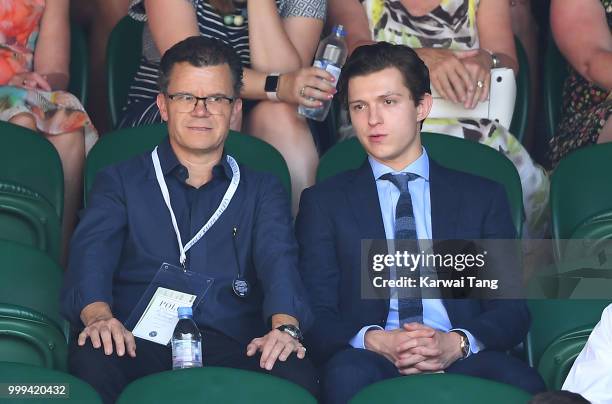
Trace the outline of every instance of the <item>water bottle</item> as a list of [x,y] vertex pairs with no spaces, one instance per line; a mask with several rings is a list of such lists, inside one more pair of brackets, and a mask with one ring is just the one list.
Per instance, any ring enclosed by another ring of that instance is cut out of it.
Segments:
[[198,367],[202,367],[201,335],[199,330],[193,319],[192,307],[178,307],[178,314],[179,320],[174,330],[171,342],[172,348],[172,355],[173,369],[191,368]]
[[[313,66],[325,70],[333,75],[336,79],[333,85],[336,85],[342,68],[346,60],[348,51],[346,43],[344,39],[345,35],[344,27],[341,25],[336,25],[330,35],[320,42],[317,51],[315,61]],[[299,114],[308,118],[318,121],[322,121],[326,118],[333,100],[329,99],[324,101],[322,107],[311,108],[300,105],[298,109]]]

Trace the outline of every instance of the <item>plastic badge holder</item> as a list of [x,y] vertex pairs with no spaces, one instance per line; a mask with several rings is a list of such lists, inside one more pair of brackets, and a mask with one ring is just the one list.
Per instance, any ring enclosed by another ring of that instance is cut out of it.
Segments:
[[196,296],[191,308],[195,309],[204,297],[215,280],[198,272],[189,271],[167,263],[163,263],[148,287],[128,318],[125,324],[126,329],[131,330],[134,328],[146,309],[153,296],[159,287],[170,289],[185,293],[191,294]]
[[489,96],[487,100],[483,102],[479,102],[474,109],[467,109],[462,104],[453,102],[443,98],[432,88],[433,104],[428,118],[472,118],[477,119],[486,118],[496,121],[504,127],[509,128],[512,119],[516,97],[516,80],[513,70],[508,68],[491,69],[491,82]]

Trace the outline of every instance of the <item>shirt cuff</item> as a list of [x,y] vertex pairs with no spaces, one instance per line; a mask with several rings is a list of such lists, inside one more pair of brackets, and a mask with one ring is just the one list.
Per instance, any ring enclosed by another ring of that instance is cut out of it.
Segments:
[[371,325],[367,326],[364,326],[349,342],[349,343],[352,347],[361,349],[365,349],[365,336],[366,332],[373,329],[382,330],[383,330],[383,328],[377,325]]
[[468,331],[464,329],[458,328],[453,329],[449,330],[449,332],[456,331],[460,331],[464,333],[467,337],[469,341],[470,347],[470,351],[468,354],[468,358],[471,354],[475,354],[484,349],[484,344],[477,339]]

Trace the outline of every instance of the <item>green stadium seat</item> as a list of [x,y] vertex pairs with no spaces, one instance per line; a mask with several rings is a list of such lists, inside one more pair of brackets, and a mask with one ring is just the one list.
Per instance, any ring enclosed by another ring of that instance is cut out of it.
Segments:
[[63,208],[63,173],[60,159],[54,147],[40,135],[28,129],[5,122],[0,122],[0,229],[0,240],[11,240],[36,247],[46,252],[59,262],[61,239],[61,220]]
[[70,74],[70,79],[68,87],[68,91],[77,97],[81,102],[84,107],[87,103],[89,71],[89,63],[87,45],[85,35],[80,27],[77,24],[71,23],[71,45],[70,64],[69,68]]
[[[422,133],[422,141],[428,152],[429,156],[445,167],[478,175],[492,180],[504,185],[507,193],[514,223],[519,235],[521,234],[523,218],[522,190],[519,176],[513,164],[502,154],[487,146],[463,139],[450,136],[430,133]],[[361,165],[366,157],[366,153],[357,138],[350,138],[337,144],[331,148],[321,157],[317,172],[317,182],[322,181],[326,178],[344,171],[357,168]]]
[[[7,403],[22,403],[29,404],[37,402],[48,403],[66,403],[93,404],[102,404],[102,401],[93,388],[86,383],[75,377],[69,374],[62,372],[15,363],[4,362],[0,362],[0,379],[4,384],[18,385],[31,384],[38,385],[42,384],[47,385],[67,385],[66,396],[35,396],[23,397],[15,396],[8,399],[7,395],[1,398],[7,398]],[[6,386],[3,391],[6,393]]]
[[[167,129],[165,124],[152,125],[118,130],[107,134],[101,138],[91,150],[86,161],[85,176],[85,199],[93,183],[96,173],[101,169],[109,165],[122,161],[151,150],[167,136]],[[225,143],[226,151],[239,162],[255,170],[273,173],[278,177],[290,196],[291,192],[291,186],[288,168],[281,154],[269,144],[254,137],[236,132],[231,131]]]
[[259,373],[229,368],[205,367],[201,368],[178,370],[158,373],[137,380],[128,385],[118,399],[117,404],[137,404],[170,403],[187,401],[191,402],[237,404],[247,403],[256,404],[283,404],[287,403],[296,404],[315,404],[316,400],[306,390],[295,384],[279,378]]
[[0,360],[24,363],[51,368],[64,369],[67,355],[67,325],[61,316],[59,310],[59,303],[63,272],[57,263],[44,253],[30,247],[13,242],[0,240],[0,308]]
[[423,403],[448,404],[488,404],[492,402],[499,404],[526,404],[532,398],[530,394],[516,387],[488,380],[456,374],[425,374],[394,378],[376,383],[367,387],[357,394],[349,403],[354,404],[360,404],[383,403],[388,404]]
[[574,362],[586,343],[590,334],[593,330],[593,326],[585,326],[568,332],[557,339],[547,347],[542,356],[539,363],[538,370],[542,376],[549,390],[560,390]]
[[[67,342],[65,333],[59,328],[55,321],[36,311],[22,306],[0,303],[0,366],[5,362],[14,362],[52,369],[66,370],[67,361]],[[0,376],[2,383],[7,381]]]
[[589,146],[575,150],[560,161],[552,176],[551,185],[550,200],[552,215],[552,233],[554,241],[555,257],[558,263],[562,261],[564,254],[564,243],[563,239],[578,238],[612,239],[612,189],[609,185],[609,176],[608,172],[612,158],[612,143]]
[[138,68],[142,52],[142,32],[145,24],[135,20],[127,16],[120,20],[111,33],[108,41],[106,59],[107,57],[107,76],[109,103],[112,127],[115,128],[118,124],[122,109],[125,105],[129,88],[133,78]]
[[[554,357],[558,348],[553,348],[560,345],[559,341],[574,339],[578,334],[577,330],[591,330],[600,319],[604,309],[612,300],[598,299],[578,299],[574,300],[564,299],[545,299],[537,300],[528,300],[528,303],[532,318],[531,326],[526,343],[528,362],[533,367],[540,368],[546,351],[548,350],[546,361],[550,361],[550,357]],[[544,369],[550,369],[549,364],[544,364]],[[551,379],[546,375],[542,374],[547,381]]]

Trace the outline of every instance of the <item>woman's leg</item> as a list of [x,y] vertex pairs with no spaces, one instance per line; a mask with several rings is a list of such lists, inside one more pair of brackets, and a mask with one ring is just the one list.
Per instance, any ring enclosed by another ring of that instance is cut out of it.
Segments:
[[292,105],[267,101],[260,101],[250,113],[247,120],[247,132],[267,142],[276,148],[283,156],[288,166],[291,178],[292,190],[292,212],[295,217],[297,213],[301,192],[306,188],[314,184],[316,170],[318,162],[318,156],[315,144],[305,119],[298,115],[296,106]]
[[599,135],[597,143],[603,143],[612,142],[612,116],[610,116],[607,120]]
[[71,132],[57,135],[47,135],[46,137],[55,147],[61,159],[64,176],[64,204],[62,228],[62,264],[66,266],[67,262],[69,242],[76,224],[77,213],[82,199],[83,168],[85,159],[85,153],[84,136],[81,130]]
[[24,127],[34,131],[38,131],[36,124],[35,118],[31,114],[27,113],[20,113],[9,119],[10,123]]

